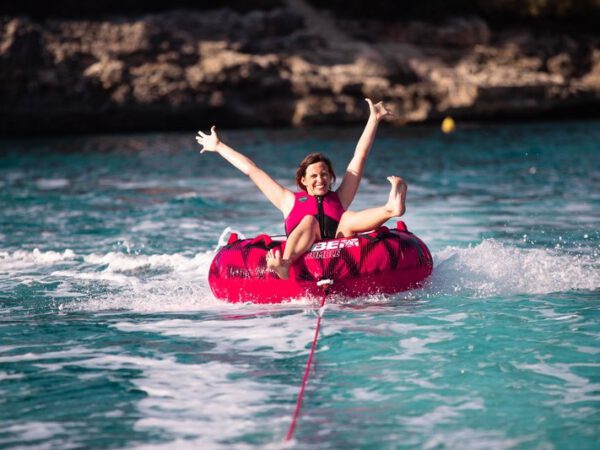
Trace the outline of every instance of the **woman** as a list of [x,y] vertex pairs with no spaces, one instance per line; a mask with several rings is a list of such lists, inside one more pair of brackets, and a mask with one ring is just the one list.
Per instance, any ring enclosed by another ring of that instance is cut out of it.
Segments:
[[202,147],[200,154],[206,151],[216,152],[251,179],[261,191],[282,213],[285,219],[287,240],[283,256],[279,250],[271,250],[267,255],[267,266],[283,279],[289,278],[289,266],[300,256],[309,249],[316,240],[337,237],[349,237],[358,233],[372,230],[380,226],[392,217],[398,217],[404,214],[407,186],[403,179],[393,175],[387,178],[392,185],[387,202],[382,206],[355,212],[347,210],[356,195],[368,154],[372,146],[379,122],[390,113],[381,102],[374,105],[370,99],[366,99],[370,109],[370,115],[364,130],[357,144],[354,155],[347,168],[339,188],[335,191],[330,190],[336,178],[330,160],[318,153],[309,154],[301,163],[296,173],[296,183],[302,191],[295,193],[284,187],[259,168],[248,158],[220,141],[214,125],[208,135],[199,130],[196,140]]

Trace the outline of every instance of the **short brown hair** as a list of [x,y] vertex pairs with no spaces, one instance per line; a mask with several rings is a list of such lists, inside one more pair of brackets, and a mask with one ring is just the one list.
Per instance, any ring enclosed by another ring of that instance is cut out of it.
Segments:
[[312,164],[321,162],[325,163],[331,176],[332,180],[332,184],[336,181],[336,177],[331,161],[327,157],[320,153],[315,152],[308,155],[302,160],[296,172],[296,183],[298,187],[302,190],[306,191],[306,187],[302,184],[301,179],[305,177],[307,168]]

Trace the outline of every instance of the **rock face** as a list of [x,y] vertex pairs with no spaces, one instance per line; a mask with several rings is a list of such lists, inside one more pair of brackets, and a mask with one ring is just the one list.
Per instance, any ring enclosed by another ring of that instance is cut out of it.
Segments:
[[222,126],[294,126],[360,123],[368,113],[363,98],[384,99],[395,111],[395,124],[433,120],[449,115],[467,119],[536,117],[552,114],[598,114],[600,102],[600,39],[598,35],[519,29],[493,31],[478,17],[457,17],[440,24],[421,22],[398,23],[337,19],[298,0],[289,0],[283,8],[243,13],[222,9],[199,12],[179,10],[161,14],[115,18],[108,21],[76,20],[50,20],[35,22],[25,17],[2,17],[0,25],[0,134],[10,134],[181,129],[191,129],[216,123]]

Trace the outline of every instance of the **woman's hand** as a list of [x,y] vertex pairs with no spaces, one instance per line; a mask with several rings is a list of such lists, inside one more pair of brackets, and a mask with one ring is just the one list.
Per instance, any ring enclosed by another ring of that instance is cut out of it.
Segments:
[[384,105],[382,101],[378,102],[377,104],[373,104],[370,98],[365,98],[369,106],[370,111],[370,115],[378,121],[380,121],[382,118],[392,114]]
[[203,147],[200,152],[202,155],[205,151],[209,151],[213,152],[218,151],[218,147],[221,142],[216,132],[216,127],[212,125],[209,136],[201,131],[198,131],[198,136],[196,136],[196,141]]

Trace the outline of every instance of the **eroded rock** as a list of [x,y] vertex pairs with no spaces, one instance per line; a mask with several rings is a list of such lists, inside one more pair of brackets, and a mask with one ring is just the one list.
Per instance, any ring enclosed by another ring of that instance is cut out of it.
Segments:
[[[182,127],[218,122],[226,126],[343,124],[362,122],[367,114],[363,97],[385,100],[395,111],[394,123],[434,120],[448,114],[471,119],[543,114],[579,107],[593,109],[600,101],[600,53],[598,36],[514,29],[494,32],[478,17],[451,18],[441,25],[423,22],[396,23],[341,19],[302,6],[304,2],[294,0],[284,8],[244,13],[223,9],[202,12],[180,11],[106,21],[50,20],[40,24],[23,17],[0,19],[0,98],[0,133],[29,132],[93,131],[131,128]],[[40,123],[28,119],[51,116]]]

